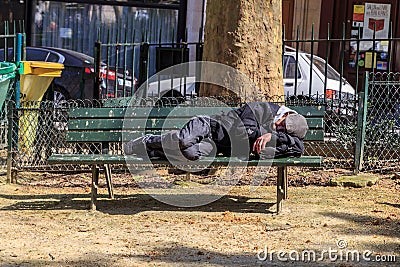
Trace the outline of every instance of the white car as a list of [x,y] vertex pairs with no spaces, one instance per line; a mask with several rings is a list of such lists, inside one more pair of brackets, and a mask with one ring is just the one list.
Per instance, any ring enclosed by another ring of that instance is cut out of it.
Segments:
[[185,94],[188,98],[197,96],[195,88],[195,77],[182,77],[178,78],[160,79],[160,81],[150,82],[147,89],[147,95],[151,97],[155,97],[159,95],[159,93],[161,97],[173,97],[182,98]]
[[[323,59],[317,56],[312,56],[312,71],[310,74],[311,55],[300,51],[297,54],[298,61],[297,74],[297,81],[296,79],[296,52],[293,48],[285,47],[283,63],[283,77],[285,97],[302,96],[321,99],[324,99],[325,81],[326,79],[326,99],[331,100],[339,99],[339,92],[341,92],[340,99],[346,101],[355,99],[355,90],[344,78],[340,79],[339,73],[335,70]],[[184,94],[187,98],[196,96],[195,85],[195,77],[188,77],[184,78],[168,78],[160,79],[160,81],[150,82],[148,86],[147,96],[155,96],[176,97],[183,99]],[[325,64],[327,67],[327,77],[325,80]],[[311,82],[311,92],[310,89],[310,80]],[[297,89],[295,84],[297,82]]]
[[[297,54],[295,49],[289,47],[285,47],[283,70],[284,91],[286,97],[303,95],[304,96],[311,96],[311,98],[323,98],[325,92],[326,92],[326,98],[332,100],[339,99],[339,93],[341,92],[340,100],[354,100],[356,92],[354,88],[334,69],[323,59],[314,55],[312,58],[312,72],[310,71],[311,61],[311,54],[299,51]],[[296,79],[296,58],[298,59],[297,76],[297,80]],[[325,67],[327,75],[325,79]],[[325,91],[325,82],[326,80],[326,91]],[[310,81],[311,83],[311,92],[310,89]],[[297,81],[297,87],[295,85]]]

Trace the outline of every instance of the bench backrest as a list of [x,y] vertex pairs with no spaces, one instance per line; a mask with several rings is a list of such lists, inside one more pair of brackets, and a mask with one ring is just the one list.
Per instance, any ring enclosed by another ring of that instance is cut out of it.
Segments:
[[[198,115],[212,115],[231,110],[229,107],[173,107],[151,108],[141,107],[137,108],[115,107],[87,108],[78,107],[70,109],[69,117],[68,130],[66,137],[66,142],[118,142],[127,141],[138,137],[148,133],[158,134],[166,130],[180,129],[191,117]],[[323,121],[324,113],[324,106],[291,106],[291,108],[306,117],[310,129],[305,137],[305,141],[322,141],[324,138],[324,125]]]

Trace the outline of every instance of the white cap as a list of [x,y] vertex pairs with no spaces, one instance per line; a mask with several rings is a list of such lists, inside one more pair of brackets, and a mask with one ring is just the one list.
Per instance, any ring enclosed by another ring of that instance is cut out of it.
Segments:
[[275,117],[274,118],[273,123],[275,123],[285,115],[283,114],[289,113],[293,113],[297,114],[297,112],[285,106],[281,106],[278,111]]

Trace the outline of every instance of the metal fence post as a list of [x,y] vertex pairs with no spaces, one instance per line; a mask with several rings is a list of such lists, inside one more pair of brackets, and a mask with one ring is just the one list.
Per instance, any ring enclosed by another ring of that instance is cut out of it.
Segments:
[[[17,33],[17,39],[16,58],[16,64],[19,69],[20,67],[20,61],[22,60],[23,54],[22,50],[23,40],[23,35],[19,33],[18,35]],[[20,106],[20,90],[21,92],[20,84],[20,80],[19,76],[20,74],[18,70],[17,75],[15,91],[15,98],[16,108],[19,108]]]
[[101,71],[101,42],[99,41],[98,40],[95,44],[95,66],[94,64],[95,70],[95,78],[93,94],[93,99],[100,99],[101,85],[102,74]]
[[13,107],[14,101],[9,101],[11,102],[8,102],[7,110],[8,116],[7,141],[7,183],[12,183],[13,179],[13,174],[12,170],[13,166],[13,160],[14,156],[13,147],[13,139],[14,141],[13,134],[14,118],[13,113],[14,109]]
[[[201,62],[203,57],[203,44],[201,43],[197,43],[196,46],[196,60],[197,62]],[[197,64],[198,68],[196,68],[196,80],[200,80],[201,78],[201,65],[203,64],[199,63],[201,64]],[[199,95],[200,89],[200,84],[201,83],[197,82],[195,84],[195,91],[197,95]]]
[[357,134],[356,138],[355,157],[354,161],[355,163],[354,173],[357,174],[362,169],[364,152],[365,143],[366,127],[367,105],[368,98],[369,76],[369,72],[364,72],[364,90],[359,93],[358,113],[357,120]]
[[[17,68],[15,81],[15,91],[14,96],[15,103],[11,101],[8,102],[8,118],[7,155],[7,182],[12,183],[15,178],[15,174],[13,171],[13,160],[15,157],[16,151],[18,151],[18,137],[19,127],[17,118],[14,116],[17,114],[20,107],[20,67],[21,69],[20,63],[23,57],[24,57],[22,49],[24,40],[23,39],[24,35],[20,33],[17,34],[16,58],[16,62]],[[15,146],[13,145],[15,142]]]
[[[148,72],[148,62],[149,48],[149,44],[147,43],[142,43],[140,46],[139,73],[139,77],[138,86],[141,86],[145,81],[146,83]],[[145,93],[147,94],[147,89]]]

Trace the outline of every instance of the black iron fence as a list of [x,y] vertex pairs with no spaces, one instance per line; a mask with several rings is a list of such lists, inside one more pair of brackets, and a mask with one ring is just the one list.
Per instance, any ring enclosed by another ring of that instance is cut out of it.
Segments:
[[[112,98],[132,96],[142,83],[143,84],[151,77],[158,74],[159,72],[175,65],[192,61],[201,61],[203,43],[188,43],[186,42],[178,43],[105,43],[97,42],[95,46],[95,64],[96,80],[95,91],[99,98]],[[161,80],[172,80],[178,77],[188,76],[188,72],[172,73],[166,76],[165,71]],[[155,92],[148,93],[159,97],[164,94],[163,90],[155,90]],[[187,92],[185,93],[174,91],[175,95],[168,94],[165,96],[173,96],[180,97],[184,96]]]

